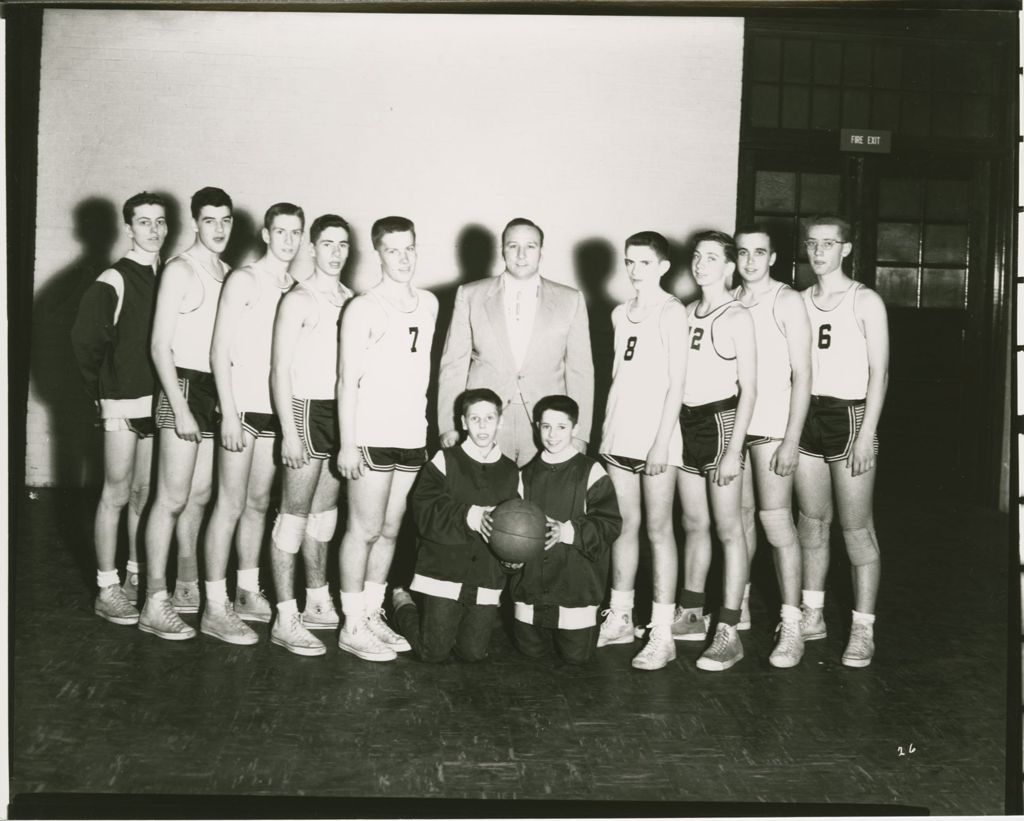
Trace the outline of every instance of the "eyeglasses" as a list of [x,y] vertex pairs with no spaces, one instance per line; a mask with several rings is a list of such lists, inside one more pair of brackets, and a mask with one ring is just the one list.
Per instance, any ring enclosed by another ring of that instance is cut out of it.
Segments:
[[837,245],[843,244],[843,241],[831,239],[825,239],[823,240],[806,240],[804,244],[807,250],[813,252],[818,250],[819,248],[827,252],[832,250]]

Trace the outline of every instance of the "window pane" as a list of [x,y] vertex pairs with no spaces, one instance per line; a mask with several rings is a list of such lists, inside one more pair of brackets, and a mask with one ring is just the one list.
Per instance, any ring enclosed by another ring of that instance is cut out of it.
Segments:
[[948,264],[965,265],[967,257],[967,230],[965,225],[927,225],[925,229],[925,237],[923,257],[924,264]]
[[877,256],[879,260],[886,260],[917,263],[920,234],[920,225],[909,223],[884,223],[880,222],[878,226],[878,247]]
[[750,115],[750,124],[755,127],[764,127],[773,128],[778,127],[778,114],[779,98],[778,87],[771,85],[754,83],[748,86],[748,104]]
[[816,282],[816,277],[810,265],[805,262],[798,262],[797,265],[796,281],[794,287],[798,290],[802,290],[812,285]]
[[759,211],[766,211],[795,213],[796,209],[795,186],[796,174],[788,172],[760,171],[755,173],[755,209]]
[[916,268],[898,268],[878,267],[876,275],[876,290],[887,305],[905,307],[917,307],[917,284],[918,277]]
[[874,84],[876,88],[899,88],[902,82],[902,59],[903,55],[901,47],[897,45],[887,45],[881,44],[876,46],[875,55]]
[[965,297],[966,271],[962,269],[926,269],[922,272],[921,307],[965,308]]
[[964,129],[961,114],[961,99],[959,95],[947,94],[933,95],[932,129],[935,136],[946,137],[957,137],[962,136]]
[[840,187],[840,177],[836,174],[823,174],[801,173],[800,214],[835,213],[839,211]]
[[845,49],[844,72],[844,85],[865,86],[870,85],[871,77],[871,48],[869,44],[848,42]]
[[901,121],[901,130],[909,135],[920,136],[925,136],[929,134],[930,126],[930,100],[928,94],[904,93]]
[[969,191],[968,182],[961,180],[929,180],[926,186],[927,190],[926,203],[926,218],[933,220],[967,220],[969,197]]
[[840,122],[840,93],[838,89],[828,88],[814,88],[812,94],[812,117],[811,128],[819,130],[838,129]]
[[855,90],[845,90],[843,96],[842,126],[850,128],[861,128],[866,127],[870,120],[870,96],[867,91]]
[[930,87],[930,52],[926,47],[906,49],[903,65],[903,87],[919,91],[927,91]]
[[798,86],[785,86],[783,90],[782,104],[782,117],[781,124],[783,128],[804,129],[809,128],[809,111],[810,91],[808,87]]
[[879,216],[883,219],[912,219],[916,220],[920,218],[920,181],[913,179],[888,179],[882,178],[880,182],[879,195]]
[[963,127],[965,136],[977,138],[992,137],[994,132],[991,114],[991,102],[988,97],[969,95],[962,98],[962,112]]
[[750,51],[750,63],[749,67],[753,79],[774,82],[779,80],[781,61],[781,43],[779,39],[768,37],[758,37],[753,41]]
[[871,120],[871,127],[877,129],[891,130],[895,131],[899,129],[901,99],[899,94],[895,92],[876,91],[873,97],[873,104]]
[[783,79],[787,81],[806,83],[811,83],[811,41],[799,40],[786,40],[784,44]]
[[842,50],[841,44],[837,42],[815,42],[814,47],[814,80],[816,84],[835,85],[840,85],[840,77]]

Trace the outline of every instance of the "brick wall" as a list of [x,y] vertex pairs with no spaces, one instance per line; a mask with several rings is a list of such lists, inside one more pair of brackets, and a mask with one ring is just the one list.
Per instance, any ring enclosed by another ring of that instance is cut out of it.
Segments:
[[[32,374],[27,435],[27,480],[30,485],[90,483],[98,478],[97,437],[71,358],[66,336],[82,290],[108,258],[125,250],[117,209],[126,197],[144,188],[169,193],[179,210],[167,253],[185,248],[193,240],[187,212],[190,193],[205,184],[225,187],[237,204],[235,262],[259,252],[251,240],[264,209],[277,200],[302,204],[309,218],[331,210],[351,220],[361,249],[351,269],[358,289],[376,278],[367,235],[373,219],[390,213],[407,215],[418,223],[419,284],[437,288],[456,281],[467,262],[457,249],[475,241],[486,261],[499,228],[514,215],[530,216],[546,229],[544,272],[554,279],[574,283],[580,270],[635,230],[655,228],[679,243],[700,227],[734,227],[743,26],[740,19],[46,10],[44,22],[41,84],[37,240]],[[619,297],[626,282],[618,264],[609,287]]]

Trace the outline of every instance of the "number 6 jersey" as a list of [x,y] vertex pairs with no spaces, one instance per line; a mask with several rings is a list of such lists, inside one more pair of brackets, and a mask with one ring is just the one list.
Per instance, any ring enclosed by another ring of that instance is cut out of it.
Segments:
[[801,292],[811,325],[812,371],[811,394],[817,396],[828,396],[842,399],[863,400],[866,395],[868,380],[868,360],[866,339],[855,315],[856,296],[862,285],[855,281],[842,296],[837,305],[829,310],[818,308],[812,296],[813,285]]

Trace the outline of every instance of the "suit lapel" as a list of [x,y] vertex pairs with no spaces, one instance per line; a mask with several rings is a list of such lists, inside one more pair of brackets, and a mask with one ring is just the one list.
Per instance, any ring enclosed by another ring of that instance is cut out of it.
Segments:
[[515,371],[515,359],[511,348],[506,321],[504,298],[504,290],[501,275],[496,277],[485,295],[485,309],[491,326],[508,362],[511,369]]

